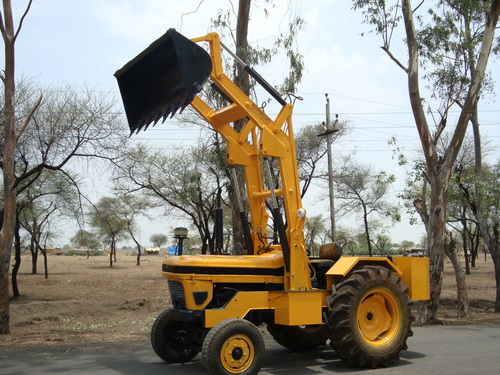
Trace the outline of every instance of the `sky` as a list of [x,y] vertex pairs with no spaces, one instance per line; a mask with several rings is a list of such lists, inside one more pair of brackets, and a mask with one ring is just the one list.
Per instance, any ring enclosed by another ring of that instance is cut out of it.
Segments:
[[[395,174],[398,179],[394,186],[393,195],[403,188],[406,169],[398,166],[393,154],[394,147],[388,144],[389,139],[395,137],[400,148],[410,157],[417,156],[420,146],[409,104],[405,73],[390,60],[380,47],[381,42],[363,21],[361,14],[351,9],[350,0],[274,0],[274,7],[270,8],[268,17],[264,17],[263,0],[254,2],[250,26],[250,43],[267,47],[276,36],[285,31],[290,18],[298,14],[306,22],[295,43],[304,57],[306,71],[297,93],[304,100],[295,102],[294,121],[295,132],[306,125],[325,121],[325,93],[329,96],[332,116],[339,114],[339,120],[349,124],[350,134],[333,144],[334,156],[354,152],[360,161],[371,165],[374,171],[384,170]],[[170,28],[174,28],[189,38],[201,36],[211,31],[211,19],[216,18],[220,9],[232,9],[229,0],[190,0],[176,1],[154,0],[88,0],[84,1],[34,0],[17,41],[17,77],[33,77],[43,84],[81,87],[86,85],[114,96],[119,96],[114,73]],[[200,128],[181,129],[172,124],[163,124],[137,136],[138,140],[154,138],[160,148],[172,143],[189,145],[199,136]],[[490,141],[494,150],[500,146],[500,106],[494,97],[481,102],[479,112],[484,137]],[[388,232],[393,241],[411,240],[418,243],[425,231],[421,225],[409,226],[409,215],[403,213],[403,220]],[[163,232],[168,235],[174,226],[186,226],[190,223],[170,223],[168,218],[159,217],[151,222],[141,223],[142,242],[147,246],[150,234]],[[287,69],[282,60],[276,58],[272,63],[255,69],[272,84],[280,84]],[[317,190],[303,202],[310,216],[326,212],[323,201],[328,192]],[[66,224],[60,245],[65,244],[76,231],[76,225]],[[404,49],[400,41],[403,37],[396,34],[394,53],[405,61]],[[15,16],[18,21],[27,0],[15,0],[14,5]],[[497,60],[489,65],[495,80],[500,77],[500,66]],[[500,156],[498,151],[489,155],[489,160],[494,162]],[[340,225],[353,226],[358,224],[341,221]],[[94,178],[94,189],[101,182]],[[232,0],[236,11],[238,1]],[[3,50],[0,54],[3,62]]]

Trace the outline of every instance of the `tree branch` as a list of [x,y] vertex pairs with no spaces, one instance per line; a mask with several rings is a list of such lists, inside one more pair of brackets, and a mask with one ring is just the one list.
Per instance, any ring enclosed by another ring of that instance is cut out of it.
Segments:
[[26,118],[25,121],[22,126],[16,137],[16,141],[18,141],[20,137],[26,128],[28,124],[33,116],[36,110],[37,110],[41,103],[42,102],[43,94],[40,94],[40,95],[37,101],[31,109]]
[[22,27],[23,22],[29,11],[33,0],[29,0],[29,2],[25,11],[23,14],[23,15],[20,20],[18,28],[15,34],[13,39],[15,40],[17,37]]
[[5,27],[3,18],[3,14],[1,10],[0,12],[0,31],[4,40],[6,41],[7,39],[7,35]]

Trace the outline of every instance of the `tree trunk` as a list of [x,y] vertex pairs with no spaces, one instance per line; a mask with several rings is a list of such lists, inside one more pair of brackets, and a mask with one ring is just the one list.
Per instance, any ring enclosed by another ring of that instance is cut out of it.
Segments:
[[110,268],[114,267],[113,266],[113,256],[115,243],[114,240],[112,240],[110,246]]
[[[139,266],[140,266],[141,251],[141,247],[140,244],[135,237],[132,229],[130,223],[128,225],[128,230],[130,235],[132,239],[135,243],[137,247],[137,252],[136,265]],[[159,246],[158,246],[159,248],[161,247]]]
[[44,264],[44,275],[45,279],[48,279],[48,260],[46,250],[41,250],[42,256],[43,254]]
[[[236,54],[244,61],[248,60],[246,57],[248,45],[248,29],[251,0],[239,0],[238,14],[237,18],[236,35]],[[233,236],[233,254],[245,254],[245,243],[244,239],[243,226],[240,219],[239,206],[236,198],[237,196],[235,190],[237,187],[231,182],[231,198],[232,214]],[[237,63],[237,74],[235,78],[235,82],[248,96],[250,89],[250,82],[248,73]],[[245,184],[243,173],[238,171],[237,176],[238,184],[241,189]],[[242,128],[246,120],[242,119],[235,122],[234,129],[239,132]],[[239,194],[243,198],[247,194]]]
[[2,31],[5,47],[5,58],[4,81],[5,92],[4,115],[3,173],[4,205],[4,214],[2,227],[0,231],[0,334],[6,334],[10,333],[9,278],[10,261],[13,244],[16,214],[16,184],[14,160],[16,145],[15,122],[15,36],[13,22],[12,8],[10,0],[3,0],[3,7],[4,27]]
[[493,310],[497,313],[500,313],[500,252],[497,244],[497,251],[491,254],[493,259],[495,272],[496,288],[495,310]]
[[31,273],[33,274],[37,274],[37,270],[38,252],[38,248],[37,248],[34,236],[33,234],[30,241],[30,250],[32,257],[32,261],[31,259],[32,265],[32,269]]
[[416,304],[417,308],[417,312],[415,320],[416,323],[423,324],[427,323],[427,315],[428,305],[428,301],[418,301]]
[[445,228],[446,222],[446,205],[449,177],[447,178],[431,178],[431,194],[429,209],[429,221],[427,227],[427,238],[429,246],[430,270],[430,304],[429,302],[430,313],[429,320],[437,320],[437,315],[442,287],[442,282],[444,263],[444,258],[445,254],[444,247]]
[[451,233],[447,233],[446,250],[446,254],[450,260],[453,266],[455,272],[455,276],[457,285],[457,318],[467,318],[469,315],[469,303],[467,291],[466,280],[465,275],[458,258],[458,253],[457,244],[453,237]]
[[491,256],[494,264],[496,285],[495,312],[500,313],[500,235],[498,223],[492,230],[492,233],[488,233],[484,238]]
[[15,241],[15,262],[13,267],[11,276],[12,280],[12,289],[14,298],[20,296],[17,279],[18,272],[21,264],[21,243],[19,231],[20,229],[20,224],[16,217]]
[[[466,208],[465,204],[462,208],[462,217],[461,221],[462,227],[462,239],[464,255],[465,270],[465,274],[470,275],[470,260],[469,255],[467,250],[469,246],[468,242],[468,238],[470,238],[470,236],[468,236],[468,230],[467,223],[465,219],[465,212]],[[472,243],[471,241],[470,248],[472,248]]]
[[368,214],[366,210],[366,207],[363,203],[363,210],[364,212],[363,217],[365,232],[367,243],[368,248],[369,256],[372,257],[372,247],[370,235],[369,231],[368,220]]

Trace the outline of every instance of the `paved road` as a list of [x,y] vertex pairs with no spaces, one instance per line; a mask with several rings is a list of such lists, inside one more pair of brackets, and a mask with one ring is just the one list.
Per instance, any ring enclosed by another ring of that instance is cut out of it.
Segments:
[[[134,375],[138,374],[159,375],[167,375],[180,374],[184,375],[205,374],[199,355],[190,363],[174,365],[165,364],[155,355],[148,342],[125,343],[67,346],[53,346],[16,348],[0,347],[0,373],[4,375],[58,374],[71,375]],[[485,325],[483,326],[437,327],[414,328],[415,336],[409,339],[409,350],[402,352],[400,360],[388,368],[369,370],[369,374],[429,374],[497,374],[500,366],[500,325]],[[334,373],[367,374],[367,370],[360,370],[351,367],[339,359],[335,352],[329,349],[303,353],[290,352],[280,347],[266,334],[266,354],[265,361],[261,374],[309,375]]]

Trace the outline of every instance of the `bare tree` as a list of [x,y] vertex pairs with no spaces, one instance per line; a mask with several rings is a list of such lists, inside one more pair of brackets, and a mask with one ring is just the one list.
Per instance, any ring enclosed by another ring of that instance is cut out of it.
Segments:
[[337,198],[340,202],[339,212],[353,213],[357,214],[362,218],[364,235],[367,243],[369,255],[372,256],[373,250],[373,245],[377,243],[377,237],[375,232],[384,228],[384,224],[380,220],[385,221],[389,220],[393,222],[400,220],[399,209],[398,205],[390,203],[388,199],[389,189],[391,185],[395,180],[394,176],[382,171],[373,175],[373,168],[368,165],[362,165],[347,158],[340,169],[340,173],[335,178],[336,182]]
[[[81,90],[70,86],[45,88],[38,86],[33,80],[23,79],[18,83],[15,97],[17,105],[15,114],[18,121],[29,117],[29,126],[23,126],[22,132],[17,139],[15,161],[15,187],[18,201],[17,210],[20,215],[23,209],[28,209],[33,201],[43,199],[51,204],[57,200],[58,204],[53,213],[60,212],[62,208],[73,213],[78,218],[81,213],[82,189],[84,182],[79,176],[83,166],[89,167],[91,159],[94,165],[96,160],[113,160],[119,157],[127,141],[125,129],[117,114],[113,109],[114,103],[108,96],[88,88]],[[17,290],[15,283],[21,257],[16,254],[16,262],[12,273],[13,289]],[[39,250],[33,245],[33,267],[35,272]],[[38,92],[46,92],[43,103],[39,101]],[[49,221],[55,221],[54,214]],[[33,112],[34,105],[38,111]],[[44,204],[38,202],[37,207]]]
[[[325,169],[325,164],[321,162],[327,152],[327,137],[319,136],[325,132],[325,128],[324,124],[316,124],[314,125],[307,125],[296,132],[295,141],[297,156],[297,161],[299,172],[299,178],[302,185],[301,192],[301,197],[304,197],[312,182],[316,179],[326,177],[328,172]],[[332,143],[347,133],[347,127],[345,123],[339,123],[336,130],[332,137]]]
[[136,265],[140,265],[141,253],[141,247],[137,234],[138,229],[137,226],[137,218],[141,216],[146,216],[146,210],[152,206],[146,196],[140,197],[137,195],[124,195],[120,197],[121,204],[122,211],[121,209],[120,215],[125,223],[126,223],[128,235],[132,238],[137,247],[137,256]]
[[158,205],[163,205],[169,214],[179,214],[187,216],[197,230],[202,240],[202,252],[214,253],[214,234],[211,229],[214,221],[215,209],[218,204],[218,192],[221,192],[222,204],[225,204],[227,196],[227,176],[222,168],[217,168],[218,156],[202,145],[190,149],[154,150],[142,144],[133,149],[129,150],[128,157],[118,164],[114,173],[114,179],[117,190],[123,194],[130,194],[140,191],[144,193]]

